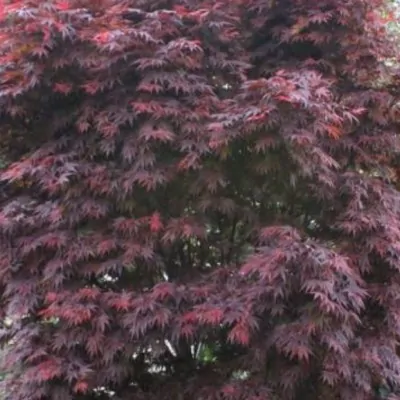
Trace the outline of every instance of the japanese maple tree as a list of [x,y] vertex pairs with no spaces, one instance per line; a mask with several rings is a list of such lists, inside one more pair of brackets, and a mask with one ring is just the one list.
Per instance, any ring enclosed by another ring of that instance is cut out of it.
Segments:
[[396,93],[397,79],[382,61],[398,57],[385,29],[384,0],[2,0],[0,10],[0,147],[7,164],[1,171],[0,246],[1,317],[13,319],[12,327],[3,329],[1,340],[7,344],[5,391],[7,400],[177,399],[182,400],[295,400],[400,398],[400,360],[397,347],[400,330],[400,193],[396,190],[400,104]]

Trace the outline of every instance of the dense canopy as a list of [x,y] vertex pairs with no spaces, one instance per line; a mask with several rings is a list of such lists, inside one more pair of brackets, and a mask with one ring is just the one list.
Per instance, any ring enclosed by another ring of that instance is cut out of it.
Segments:
[[400,399],[400,360],[397,347],[400,328],[400,195],[396,188],[399,145],[397,137],[400,111],[396,76],[385,66],[384,60],[398,57],[387,35],[381,11],[386,1],[370,0],[12,0],[0,2],[0,146],[2,153],[0,225],[0,313],[13,320],[11,328],[4,327],[2,341],[9,344],[5,364],[8,373],[5,382],[7,400],[164,400],[294,400],[341,399],[345,400]]

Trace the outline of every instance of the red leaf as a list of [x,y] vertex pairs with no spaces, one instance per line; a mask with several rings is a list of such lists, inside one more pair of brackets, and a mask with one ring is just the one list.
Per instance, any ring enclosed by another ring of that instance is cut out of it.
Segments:
[[123,293],[122,294],[117,296],[110,301],[110,306],[115,309],[119,311],[124,311],[128,310],[131,306],[132,303],[130,295]]
[[49,292],[48,294],[47,292],[46,298],[46,302],[52,303],[52,302],[56,301],[58,296],[57,297],[57,293],[53,292]]
[[97,298],[99,294],[99,290],[96,288],[91,288],[87,287],[89,288],[83,288],[79,290],[78,294],[84,299],[90,299],[92,300]]
[[172,297],[173,299],[175,292],[175,286],[171,283],[165,282],[163,283],[157,284],[153,289],[152,294],[154,298],[154,300],[158,301],[159,300],[163,300],[167,298]]
[[59,82],[61,83],[55,83],[54,86],[54,91],[57,92],[64,94],[67,94],[71,92],[72,90],[72,85],[67,83],[63,83]]
[[61,11],[65,11],[70,9],[71,7],[70,3],[68,1],[64,0],[60,1],[57,1],[56,6],[57,9]]
[[186,7],[178,5],[176,6],[173,7],[173,8],[176,13],[181,16],[185,16],[189,14],[189,10]]
[[195,333],[195,329],[194,329],[193,325],[188,324],[184,324],[180,329],[179,336],[187,340],[192,340]]
[[250,334],[249,330],[244,324],[240,323],[237,323],[230,332],[228,336],[228,340],[233,343],[236,343],[241,345],[246,346],[249,344],[250,340]]
[[54,361],[50,360],[40,363],[36,368],[36,379],[40,381],[49,381],[61,375],[61,369],[59,365],[59,364]]
[[198,321],[199,317],[197,313],[193,311],[192,311],[185,313],[182,317],[182,321],[184,321],[184,323],[193,323]]
[[281,95],[277,97],[280,100],[286,102],[290,102],[292,101],[290,97],[282,95]]
[[139,136],[146,141],[152,141],[169,142],[174,139],[175,135],[172,131],[168,125],[162,125],[158,126],[157,124],[144,124],[140,130]]
[[355,115],[360,115],[364,114],[367,110],[367,109],[363,107],[361,108],[357,108],[350,111]]
[[156,233],[160,231],[163,227],[163,225],[161,219],[160,214],[156,212],[156,213],[153,214],[150,219],[150,227],[151,231]]
[[222,322],[224,315],[224,314],[223,310],[216,308],[212,309],[202,313],[200,315],[201,320],[203,320],[207,323],[214,325],[218,325]]
[[89,387],[88,383],[84,381],[78,381],[74,386],[73,391],[76,393],[82,393],[82,394],[87,392]]
[[110,32],[106,31],[101,33],[100,33],[94,36],[93,40],[97,43],[102,44],[106,43],[109,41],[110,37]]
[[115,239],[106,239],[104,240],[98,244],[97,251],[99,255],[103,256],[110,253],[115,250],[117,249],[118,245]]
[[93,95],[97,93],[100,89],[100,86],[98,82],[94,81],[90,82],[86,82],[88,83],[82,85],[82,87],[85,91],[87,93]]
[[248,118],[247,119],[248,122],[257,122],[261,121],[266,120],[267,116],[268,118],[268,113],[260,113],[262,114],[255,115]]
[[236,386],[232,384],[226,384],[221,390],[223,397],[228,399],[235,398],[238,391]]

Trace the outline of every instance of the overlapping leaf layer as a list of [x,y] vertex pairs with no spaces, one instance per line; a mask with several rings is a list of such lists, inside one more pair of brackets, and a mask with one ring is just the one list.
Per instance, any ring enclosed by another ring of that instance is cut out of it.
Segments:
[[1,147],[8,164],[1,172],[0,251],[1,312],[14,320],[12,328],[4,331],[3,340],[12,342],[4,364],[9,372],[5,382],[8,400],[180,399],[213,400],[310,400],[317,399],[370,400],[400,393],[400,359],[397,353],[400,325],[400,193],[395,189],[399,103],[381,62],[394,54],[377,11],[385,2],[376,0],[62,0],[2,0],[0,38],[0,67]]

